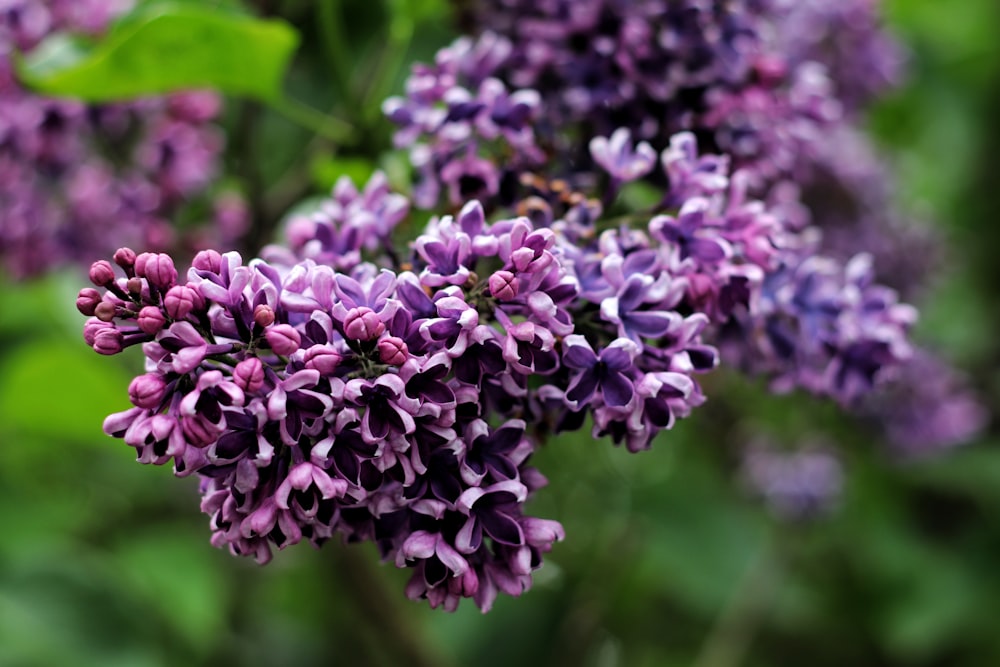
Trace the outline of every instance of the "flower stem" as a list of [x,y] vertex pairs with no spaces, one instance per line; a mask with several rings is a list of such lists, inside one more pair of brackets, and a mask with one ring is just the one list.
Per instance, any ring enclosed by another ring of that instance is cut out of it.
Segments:
[[285,96],[268,101],[269,106],[275,111],[295,123],[329,140],[343,144],[349,142],[355,127],[345,121],[323,113],[293,98]]

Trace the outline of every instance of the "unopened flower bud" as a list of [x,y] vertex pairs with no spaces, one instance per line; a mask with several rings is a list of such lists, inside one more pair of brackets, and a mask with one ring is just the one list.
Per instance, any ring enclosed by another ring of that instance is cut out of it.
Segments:
[[138,326],[144,332],[151,335],[155,335],[165,326],[167,321],[165,316],[159,308],[152,306],[146,306],[140,310],[138,318]]
[[137,277],[133,277],[128,279],[126,286],[127,289],[130,294],[137,295],[141,294],[143,285],[141,279]]
[[344,321],[344,327],[345,335],[349,338],[362,341],[372,340],[380,336],[385,331],[385,325],[378,317],[374,311],[366,307],[360,307],[349,310]]
[[315,345],[305,350],[304,360],[304,364],[307,369],[315,370],[324,375],[329,375],[333,373],[342,360],[342,356],[329,346]]
[[265,336],[272,350],[277,354],[282,356],[286,356],[291,354],[298,350],[301,344],[301,336],[295,328],[287,324],[279,324],[271,327],[265,332]]
[[519,289],[519,279],[512,273],[508,271],[502,270],[494,273],[489,277],[488,285],[491,295],[495,298],[502,301],[509,301],[517,296]]
[[164,297],[164,308],[168,316],[176,320],[183,319],[194,310],[204,305],[204,300],[199,293],[195,289],[188,286],[180,286],[178,285],[170,288]]
[[94,315],[100,320],[106,322],[111,322],[114,318],[117,312],[117,307],[112,302],[103,301],[97,305],[94,311]]
[[137,256],[135,252],[129,248],[124,247],[118,249],[113,256],[115,263],[126,271],[129,276],[133,275],[133,271]]
[[91,265],[89,272],[89,277],[92,283],[99,287],[106,287],[114,282],[115,278],[115,273],[113,268],[110,263],[105,260],[99,260]]
[[250,357],[239,362],[235,367],[233,371],[233,381],[239,388],[245,392],[255,392],[263,386],[264,380],[264,374],[263,365],[259,358],[255,357]]
[[214,273],[220,273],[222,262],[221,254],[214,250],[209,249],[198,252],[195,256],[192,263],[193,268]]
[[786,80],[788,73],[788,65],[782,57],[775,55],[761,55],[753,62],[753,69],[762,84],[771,87],[779,85]]
[[144,277],[153,286],[160,289],[168,289],[176,283],[178,275],[172,259],[168,255],[160,253],[141,253],[136,257],[135,268],[136,274],[140,277]]
[[199,448],[207,447],[215,442],[218,438],[219,434],[219,430],[217,426],[201,415],[195,415],[191,416],[184,416],[181,420],[181,428],[186,440],[189,444]]
[[260,304],[254,308],[253,315],[255,323],[260,327],[265,328],[273,324],[275,320],[275,314],[273,309],[269,306],[265,304]]
[[131,402],[138,407],[146,409],[154,409],[158,408],[167,391],[167,384],[161,375],[148,373],[135,377],[130,384],[128,391]]
[[113,329],[114,325],[95,319],[90,319],[84,324],[83,331],[84,339],[88,346],[93,347],[98,333],[106,329]]
[[109,327],[100,330],[96,332],[92,346],[95,351],[103,355],[112,355],[120,353],[123,348],[123,337],[120,331],[113,327]]
[[401,338],[389,336],[380,340],[378,344],[378,349],[380,360],[384,363],[391,365],[399,366],[406,362],[409,357],[408,349],[406,344]]
[[79,312],[85,316],[94,316],[96,307],[102,302],[102,296],[95,288],[83,288],[79,293],[76,302],[76,306]]

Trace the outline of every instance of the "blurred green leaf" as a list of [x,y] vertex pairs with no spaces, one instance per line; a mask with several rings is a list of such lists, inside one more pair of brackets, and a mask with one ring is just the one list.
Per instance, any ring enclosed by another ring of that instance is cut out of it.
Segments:
[[111,101],[201,87],[210,87],[228,93],[269,101],[280,100],[282,79],[299,41],[298,33],[288,24],[279,20],[260,20],[223,10],[172,1],[143,8],[124,22],[104,40],[92,45],[73,37],[58,35],[49,38],[21,61],[18,68],[21,77],[28,85],[45,94],[74,97],[93,102]]
[[76,442],[93,439],[100,434],[102,421],[108,413],[128,408],[126,390],[129,380],[123,369],[93,353],[81,340],[79,346],[68,346],[62,339],[39,340],[23,345],[4,359],[0,370],[5,380],[0,386],[0,418],[8,434],[43,436],[58,442]]
[[333,188],[340,176],[348,176],[358,188],[362,188],[374,171],[375,167],[371,160],[363,157],[333,157],[321,156],[313,161],[310,169],[313,181],[320,189],[328,191]]
[[207,649],[226,628],[226,610],[231,594],[222,567],[231,565],[231,557],[223,552],[213,550],[193,533],[188,523],[174,525],[158,525],[150,529],[128,535],[114,551],[113,569],[120,577],[120,582],[142,606],[154,609],[161,615],[162,622],[169,625],[192,646],[201,650]]

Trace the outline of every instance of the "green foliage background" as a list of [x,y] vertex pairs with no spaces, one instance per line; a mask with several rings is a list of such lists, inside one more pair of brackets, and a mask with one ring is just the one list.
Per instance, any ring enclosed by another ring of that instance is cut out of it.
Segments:
[[[294,547],[263,568],[209,547],[207,519],[197,511],[196,482],[135,464],[130,448],[100,433],[104,415],[127,407],[126,386],[141,363],[137,353],[101,359],[84,345],[72,299],[86,276],[77,270],[23,285],[0,286],[0,665],[99,665],[103,667],[179,665],[538,665],[643,666],[826,665],[975,666],[1000,664],[1000,440],[995,427],[980,441],[940,459],[904,464],[887,455],[884,445],[830,408],[799,397],[769,398],[751,383],[724,376],[710,379],[711,405],[660,440],[652,451],[634,456],[582,434],[556,439],[541,452],[536,463],[552,482],[533,504],[534,513],[563,521],[568,539],[556,547],[526,597],[500,600],[486,617],[469,604],[450,615],[404,599],[406,576],[365,546]],[[995,305],[1000,276],[996,155],[1000,154],[1000,7],[992,0],[893,0],[887,4],[890,25],[912,48],[911,82],[872,112],[870,126],[898,163],[903,207],[934,216],[954,246],[950,268],[922,305],[921,339],[942,345],[972,376],[991,410],[1000,402],[1000,310]],[[387,0],[369,3],[261,0],[253,11],[283,17],[300,32],[301,42],[285,84],[286,93],[355,127],[349,134],[335,120],[308,131],[287,120],[317,120],[279,95],[229,101],[227,172],[248,191],[257,222],[248,250],[266,240],[268,225],[298,199],[324,191],[341,172],[363,178],[378,164],[398,179],[405,177],[378,108],[382,98],[399,90],[409,61],[428,58],[454,34],[445,0]],[[836,515],[809,525],[778,525],[742,491],[734,476],[733,443],[747,424],[793,438],[822,429],[843,448],[848,474],[845,498]],[[242,13],[239,2],[203,3],[228,7]]]

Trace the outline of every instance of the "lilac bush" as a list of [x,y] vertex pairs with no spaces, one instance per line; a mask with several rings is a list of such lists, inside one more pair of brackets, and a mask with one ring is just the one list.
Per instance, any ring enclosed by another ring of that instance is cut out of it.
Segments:
[[130,3],[111,0],[15,0],[0,7],[0,185],[0,265],[13,277],[35,276],[66,262],[82,262],[109,253],[124,243],[159,249],[235,243],[244,230],[247,216],[237,195],[223,193],[214,198],[214,228],[181,233],[172,222],[183,203],[208,196],[208,187],[217,176],[224,137],[213,124],[221,110],[221,98],[213,92],[191,92],[107,105],[86,104],[75,100],[48,98],[28,91],[18,82],[14,68],[15,54],[32,51],[47,35],[61,30],[99,35]]
[[[563,530],[557,522],[527,515],[524,504],[547,483],[530,461],[549,433],[583,429],[637,453],[706,401],[700,377],[720,365],[767,376],[774,391],[804,390],[854,410],[879,405],[882,385],[905,372],[914,352],[909,336],[917,312],[878,280],[870,249],[856,245],[827,252],[815,192],[855,177],[830,137],[851,134],[860,101],[896,77],[894,54],[885,56],[883,68],[853,82],[852,50],[827,53],[824,39],[788,41],[781,32],[807,21],[850,33],[860,49],[896,53],[869,23],[776,2],[725,3],[595,0],[580,2],[500,0],[482,3],[476,15],[492,29],[442,48],[433,64],[415,66],[403,96],[388,99],[382,109],[397,127],[395,146],[407,149],[415,180],[411,195],[394,192],[381,172],[360,189],[345,177],[315,209],[288,220],[284,237],[247,262],[237,252],[200,251],[185,274],[171,255],[121,249],[90,267],[91,283],[77,296],[87,344],[107,356],[141,344],[146,369],[128,388],[132,408],[106,418],[104,430],[135,448],[138,460],[198,477],[214,545],[267,563],[273,551],[306,540],[317,546],[332,538],[375,542],[383,558],[413,572],[405,594],[451,610],[465,597],[487,611],[499,592],[520,595]],[[824,454],[783,462],[762,450],[747,460],[747,475],[784,515],[823,505],[840,490],[840,464]],[[801,467],[812,481],[802,488],[785,483]],[[847,190],[876,209],[887,200]],[[425,222],[411,207],[434,212]]]

